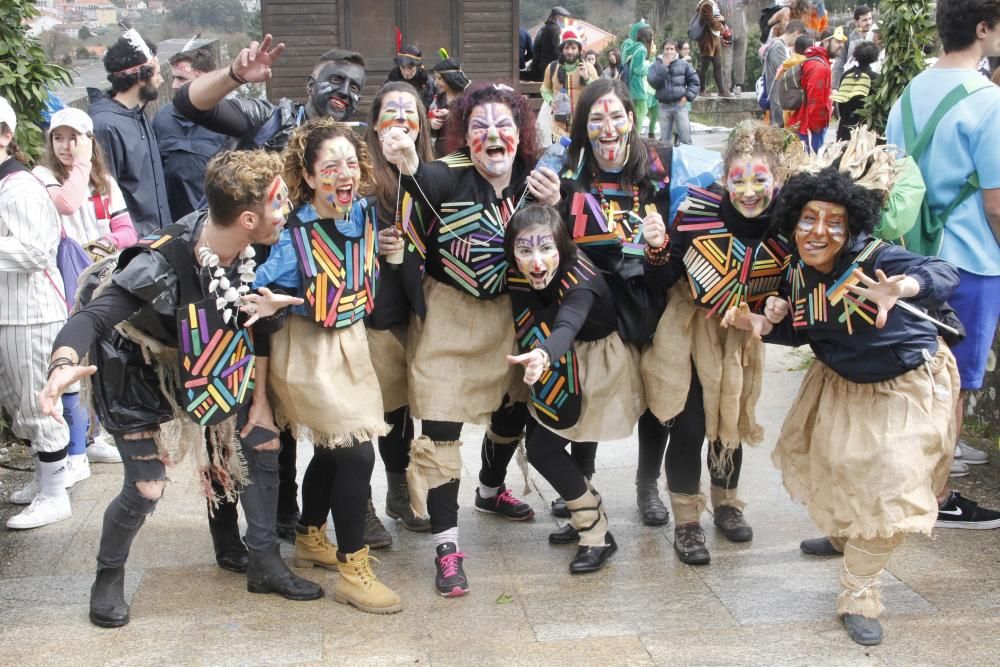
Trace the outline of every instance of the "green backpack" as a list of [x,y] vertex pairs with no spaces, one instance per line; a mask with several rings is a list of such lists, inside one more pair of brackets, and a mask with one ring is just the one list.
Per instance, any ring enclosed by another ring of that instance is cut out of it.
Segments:
[[[926,256],[937,256],[941,246],[944,226],[953,211],[961,204],[980,189],[978,173],[973,171],[967,178],[956,198],[941,213],[932,210],[924,193],[917,218],[912,226],[899,225],[894,233],[892,221],[883,219],[882,237],[905,247],[912,252]],[[986,77],[978,77],[952,89],[941,101],[919,134],[916,132],[909,84],[901,97],[901,118],[904,137],[904,148],[912,162],[917,163],[930,144],[937,126],[946,114],[959,103],[979,90],[994,86]]]

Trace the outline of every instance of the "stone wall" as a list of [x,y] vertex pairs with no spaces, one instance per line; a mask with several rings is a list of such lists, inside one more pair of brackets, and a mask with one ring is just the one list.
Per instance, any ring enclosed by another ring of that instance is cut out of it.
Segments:
[[693,103],[690,115],[691,121],[715,127],[733,127],[741,121],[752,119],[763,119],[763,114],[758,105],[755,94],[751,93],[745,93],[736,98],[705,97],[701,96],[697,97]]

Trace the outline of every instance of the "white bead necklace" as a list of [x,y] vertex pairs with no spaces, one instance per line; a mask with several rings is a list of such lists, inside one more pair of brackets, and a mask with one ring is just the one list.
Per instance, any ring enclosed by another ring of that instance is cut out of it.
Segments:
[[243,298],[250,292],[251,286],[255,278],[255,252],[252,246],[246,246],[239,255],[240,263],[237,270],[240,276],[240,285],[236,287],[232,286],[226,275],[226,270],[220,264],[220,257],[208,246],[207,229],[202,233],[201,244],[198,250],[198,257],[203,269],[209,273],[210,279],[208,290],[216,296],[215,304],[225,324],[229,324],[231,319],[235,322],[237,309],[244,305]]

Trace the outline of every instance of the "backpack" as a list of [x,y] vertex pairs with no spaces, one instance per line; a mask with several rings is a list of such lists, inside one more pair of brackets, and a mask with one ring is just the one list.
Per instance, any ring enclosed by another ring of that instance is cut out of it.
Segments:
[[770,103],[766,81],[764,74],[761,74],[756,83],[755,88],[758,105],[761,110],[766,111],[770,110]]
[[630,83],[631,77],[631,70],[633,56],[627,60],[623,61],[622,65],[620,69],[620,81],[628,87]]
[[[967,178],[955,199],[939,213],[931,209],[924,193],[916,223],[911,228],[896,239],[891,239],[915,253],[927,256],[936,256],[940,250],[945,224],[953,211],[962,203],[981,189],[978,173],[974,170]],[[901,97],[901,119],[904,138],[904,148],[914,163],[918,161],[930,144],[939,123],[948,112],[966,98],[982,89],[992,87],[992,83],[984,77],[978,77],[952,89],[940,102],[918,135],[916,131],[909,84]]]
[[782,110],[787,111],[793,111],[801,108],[805,100],[805,92],[802,86],[802,73],[804,64],[813,60],[822,62],[822,57],[812,56],[781,73],[776,79],[768,96],[777,100]]
[[700,5],[696,9],[694,15],[691,17],[687,31],[688,39],[693,42],[700,40],[704,32],[704,25],[701,19]]
[[760,33],[760,44],[766,44],[771,30],[769,22],[773,15],[779,11],[782,7],[775,5],[774,5],[761,9],[761,14],[758,21]]

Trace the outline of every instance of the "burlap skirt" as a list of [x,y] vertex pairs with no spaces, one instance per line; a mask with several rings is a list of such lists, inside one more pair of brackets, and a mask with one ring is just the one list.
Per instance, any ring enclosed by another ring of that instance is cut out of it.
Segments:
[[691,382],[692,360],[702,386],[707,436],[709,441],[719,440],[726,449],[733,450],[741,444],[757,444],[763,439],[763,430],[755,416],[755,408],[761,391],[764,367],[764,345],[749,332],[721,326],[721,319],[716,316],[706,317],[708,311],[695,305],[686,279],[672,287],[667,307],[659,321],[652,343],[643,351],[641,367],[646,399],[653,414],[663,423],[672,419],[683,410]]
[[479,300],[429,277],[423,282],[427,313],[423,320],[412,315],[410,323],[408,353],[409,404],[414,418],[475,424],[488,424],[491,413],[501,406],[505,394],[523,375],[505,360],[515,349],[514,333],[509,296],[504,295],[492,300]]
[[367,328],[369,350],[373,367],[378,380],[384,409],[389,413],[408,404],[408,393],[406,348],[407,340],[407,324],[402,324],[383,330]]
[[387,433],[379,384],[370,357],[365,326],[360,322],[344,329],[324,329],[301,316],[290,315],[285,326],[271,338],[271,352],[267,384],[278,425],[290,425],[296,434],[306,436],[316,445],[334,447],[351,445],[355,441],[366,441]]
[[[639,371],[640,353],[636,348],[623,342],[616,332],[598,341],[578,341],[574,343],[579,365],[583,396],[580,419],[575,425],[566,429],[549,429],[561,436],[573,441],[592,441],[597,442],[627,438],[631,435],[639,417],[645,410],[643,387]],[[537,418],[533,405],[529,402],[529,409],[533,417]]]
[[940,340],[937,354],[925,365],[891,380],[863,385],[846,380],[820,361],[815,361],[805,376],[797,398],[787,415],[772,458],[792,499],[805,504],[812,519],[827,537],[874,539],[902,532],[931,533],[937,516],[936,494],[945,487],[954,451],[955,433],[955,410],[960,384],[954,357]]

